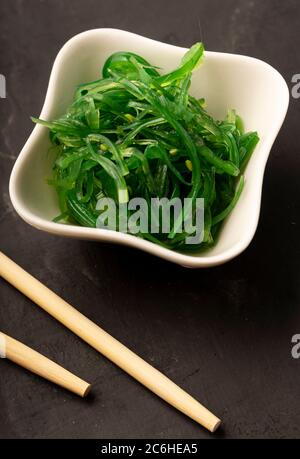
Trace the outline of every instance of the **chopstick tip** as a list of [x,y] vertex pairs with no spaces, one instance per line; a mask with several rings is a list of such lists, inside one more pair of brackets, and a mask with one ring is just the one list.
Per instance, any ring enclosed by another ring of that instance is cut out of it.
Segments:
[[91,384],[87,384],[86,388],[85,389],[82,394],[82,398],[84,398],[90,393],[92,386]]
[[215,424],[210,428],[212,429],[210,429],[212,433],[215,433],[216,431],[220,426],[222,422],[220,419],[218,419]]

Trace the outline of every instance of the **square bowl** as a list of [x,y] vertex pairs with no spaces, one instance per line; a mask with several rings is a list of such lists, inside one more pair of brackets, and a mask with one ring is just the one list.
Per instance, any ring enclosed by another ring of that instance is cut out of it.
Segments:
[[[52,222],[53,218],[60,213],[56,191],[46,183],[46,178],[50,176],[53,159],[49,153],[50,142],[48,129],[40,125],[35,126],[15,164],[10,179],[10,197],[15,210],[26,222],[41,230],[61,236],[117,243],[135,247],[180,265],[193,268],[210,267],[222,264],[234,258],[247,248],[254,236],[258,223],[260,211],[262,187],[265,168],[270,151],[285,118],[289,102],[289,91],[284,79],[275,69],[266,63],[257,59],[239,55],[211,52],[206,52],[204,62],[193,74],[191,90],[193,96],[206,98],[208,112],[218,119],[223,119],[228,109],[233,108],[242,116],[247,131],[258,131],[261,139],[247,166],[245,173],[245,187],[237,206],[225,222],[216,245],[205,252],[189,254],[178,253],[131,235],[103,229],[91,228]],[[166,72],[176,68],[187,49],[156,41],[125,31],[113,29],[96,29],[87,31],[75,36],[64,45],[55,60],[51,74],[46,98],[40,117],[47,120],[51,120],[63,114],[73,98],[75,88],[79,84],[99,78],[100,71],[107,57],[114,52],[124,50],[139,54]]]

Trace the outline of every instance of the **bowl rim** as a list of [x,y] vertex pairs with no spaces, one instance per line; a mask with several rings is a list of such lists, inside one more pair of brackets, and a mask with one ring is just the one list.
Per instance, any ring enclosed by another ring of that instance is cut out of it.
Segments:
[[[12,204],[19,216],[30,225],[52,234],[81,239],[89,239],[126,245],[136,248],[174,263],[185,267],[196,268],[211,267],[220,265],[231,260],[243,252],[250,244],[255,234],[258,224],[260,214],[263,179],[266,165],[270,152],[283,123],[289,106],[289,88],[281,74],[269,64],[259,59],[237,54],[206,51],[206,55],[226,59],[230,58],[251,61],[263,66],[276,77],[282,86],[282,99],[283,103],[281,114],[277,119],[272,131],[264,141],[264,149],[265,153],[260,159],[260,167],[256,174],[257,194],[257,205],[249,229],[242,239],[219,254],[210,256],[208,250],[205,255],[187,254],[176,252],[132,235],[109,230],[56,223],[40,217],[31,212],[22,202],[18,195],[18,180],[22,169],[23,163],[31,149],[31,145],[36,142],[43,133],[43,126],[36,125],[21,151],[12,169],[9,184],[9,193]],[[130,32],[112,28],[101,28],[97,29],[91,29],[80,33],[71,38],[65,43],[56,56],[51,72],[45,99],[40,117],[46,119],[51,108],[56,86],[56,75],[66,52],[68,48],[88,35],[95,34],[122,34],[158,44],[162,44],[182,50],[187,50],[182,47],[171,45]]]

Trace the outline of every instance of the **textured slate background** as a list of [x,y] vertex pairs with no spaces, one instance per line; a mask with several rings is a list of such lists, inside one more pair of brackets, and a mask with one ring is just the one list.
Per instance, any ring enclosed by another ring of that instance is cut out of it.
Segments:
[[[298,0],[252,0],[153,1],[129,0],[124,1],[64,0],[0,0],[0,71],[7,79],[7,99],[0,99],[0,248],[95,321],[198,398],[224,419],[224,428],[217,433],[216,438],[283,438],[300,436],[300,361],[291,359],[291,336],[300,332],[299,242],[300,102],[292,99],[287,120],[272,151],[265,177],[260,225],[253,243],[242,256],[223,267],[200,271],[185,270],[139,252],[120,247],[62,239],[37,231],[21,221],[12,210],[8,195],[8,180],[14,161],[32,128],[29,116],[40,112],[53,59],[65,41],[78,32],[97,27],[113,27],[128,30],[170,43],[187,46],[202,38],[209,50],[248,54],[263,59],[277,68],[290,83],[293,74],[300,73],[299,34],[300,5]],[[6,361],[0,361],[0,438],[56,437],[122,438],[207,438],[212,436],[194,423],[162,402],[58,324],[0,279],[0,329],[34,347],[94,384],[94,396],[84,401],[20,369]]]

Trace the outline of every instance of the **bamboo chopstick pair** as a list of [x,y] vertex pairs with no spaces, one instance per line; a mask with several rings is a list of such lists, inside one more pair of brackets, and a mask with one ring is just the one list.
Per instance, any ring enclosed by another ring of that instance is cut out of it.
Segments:
[[[215,432],[221,423],[219,419],[202,405],[164,375],[127,348],[32,276],[6,256],[0,251],[0,275],[34,302],[90,345],[164,400],[212,432]],[[0,333],[0,338],[6,343],[6,349],[2,347],[2,354],[22,366],[82,396],[86,395],[89,391],[91,386],[87,383],[38,353],[9,337]],[[0,341],[0,356],[1,354],[1,339]]]

